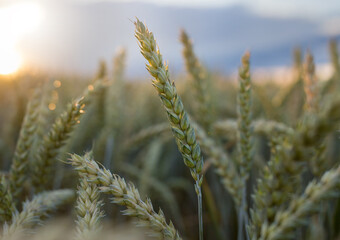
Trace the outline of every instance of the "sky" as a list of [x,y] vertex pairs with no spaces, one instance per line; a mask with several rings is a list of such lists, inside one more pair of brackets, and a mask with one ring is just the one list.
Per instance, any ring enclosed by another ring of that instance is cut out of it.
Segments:
[[[254,54],[254,62],[260,66],[287,65],[291,59],[291,51],[294,46],[301,46],[305,48],[311,48],[315,53],[316,60],[322,62],[328,61],[327,52],[327,41],[332,37],[340,37],[340,0],[192,0],[99,0],[15,0],[0,0],[0,30],[2,34],[0,41],[0,72],[8,72],[20,65],[29,63],[46,69],[63,70],[74,70],[87,73],[95,71],[99,59],[111,60],[116,48],[122,46],[127,48],[129,54],[128,64],[132,66],[141,66],[132,68],[136,73],[145,72],[143,61],[133,36],[133,25],[130,20],[137,16],[147,23],[151,30],[154,31],[162,51],[176,69],[182,66],[181,51],[181,46],[178,40],[178,33],[181,28],[185,28],[194,40],[195,51],[205,64],[223,69],[237,69],[239,57],[245,50],[250,48]],[[25,7],[18,7],[19,3],[30,3]],[[2,11],[13,5],[17,5],[9,11]]]
[[[131,0],[131,2],[146,2],[160,5],[175,6],[206,8],[207,7],[223,7],[237,5],[242,5],[251,9],[257,13],[270,16],[285,17],[301,17],[314,19],[317,18],[340,17],[340,0]],[[98,0],[73,0],[75,1],[84,3],[87,2],[98,2]],[[124,1],[116,0],[107,0],[105,1],[128,2],[129,0]]]
[[[83,4],[108,1],[115,2],[139,2],[150,3],[159,5],[203,8],[226,7],[226,6],[241,5],[247,7],[260,14],[271,16],[284,17],[299,17],[315,19],[316,18],[328,18],[332,17],[336,18],[340,17],[340,0],[59,0],[57,2],[75,2]],[[0,6],[13,3],[13,0],[0,0]],[[56,2],[57,0],[34,0],[36,2],[40,2],[44,3],[49,2]],[[15,2],[24,2],[27,0],[18,0]]]

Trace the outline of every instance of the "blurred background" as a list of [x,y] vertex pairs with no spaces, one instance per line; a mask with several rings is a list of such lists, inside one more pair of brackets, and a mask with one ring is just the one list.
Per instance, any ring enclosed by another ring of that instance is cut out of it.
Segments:
[[241,55],[248,49],[252,51],[252,66],[260,69],[275,70],[290,66],[293,47],[310,48],[320,69],[327,71],[328,54],[327,45],[330,38],[340,39],[340,2],[336,0],[321,1],[315,0],[289,0],[281,1],[259,0],[137,0],[133,1],[117,0],[96,1],[92,0],[41,0],[17,1],[1,0],[0,5],[0,74],[6,74],[26,67],[47,71],[51,74],[58,72],[86,75],[95,73],[99,60],[110,60],[119,46],[128,50],[127,67],[127,76],[135,78],[147,76],[134,34],[133,22],[136,17],[145,22],[155,34],[165,59],[169,60],[170,70],[174,73],[184,72],[179,35],[180,29],[185,28],[194,41],[195,50],[204,63],[213,71],[224,73],[232,73],[237,69]]
[[[104,1],[84,0],[0,0],[0,165],[4,175],[10,168],[29,99],[35,99],[37,116],[34,122],[33,143],[28,149],[30,162],[32,167],[41,144],[51,130],[52,125],[65,110],[67,105],[80,96],[87,95],[86,112],[63,146],[58,149],[57,159],[66,161],[69,152],[81,154],[92,149],[96,160],[112,171],[126,178],[138,187],[143,198],[147,196],[152,199],[155,209],[161,208],[186,239],[197,239],[197,227],[196,197],[190,174],[182,159],[168,125],[165,112],[151,84],[134,32],[134,21],[137,16],[154,33],[164,59],[168,61],[172,78],[175,82],[186,109],[194,121],[202,125],[209,119],[208,135],[234,160],[238,159],[236,133],[218,129],[218,122],[232,120],[236,127],[238,86],[237,73],[241,57],[247,49],[251,51],[251,73],[253,88],[252,106],[253,120],[273,120],[296,129],[305,121],[306,86],[311,87],[305,80],[307,62],[306,55],[308,48],[315,58],[317,76],[315,80],[316,100],[320,94],[320,110],[339,93],[340,85],[340,60],[337,46],[340,42],[340,0],[290,0],[142,0],[128,1],[108,0]],[[232,199],[209,163],[209,155],[205,155],[206,178],[203,184],[205,233],[206,239],[237,239],[237,218]],[[330,209],[324,222],[313,222],[302,231],[301,239],[315,240],[340,239],[340,201],[336,201]],[[182,55],[183,46],[179,40],[180,30],[184,28],[193,41],[195,53],[204,66],[200,70],[203,76],[203,91],[207,97],[203,99],[195,84],[196,80],[186,70]],[[271,134],[258,132],[255,137],[254,162],[249,183],[249,195],[271,156],[270,147]],[[53,166],[54,173],[53,189],[66,188],[75,189],[78,183],[77,173],[57,160]],[[328,169],[339,163],[340,149],[339,132],[334,130],[325,140],[327,147],[323,164]],[[109,222],[109,226],[120,226],[130,221],[119,213],[122,208],[113,205],[105,198],[106,220],[115,221],[116,225]],[[30,196],[32,186],[27,182],[24,196]],[[130,235],[127,239],[142,239],[139,230],[135,238]],[[74,229],[73,225],[63,220],[66,227]],[[306,174],[304,184],[313,176]],[[314,231],[324,234],[324,238],[319,237]],[[74,213],[68,221],[74,222]],[[303,188],[296,188],[299,195]],[[67,239],[61,233],[58,238]],[[253,204],[249,197],[249,208]]]

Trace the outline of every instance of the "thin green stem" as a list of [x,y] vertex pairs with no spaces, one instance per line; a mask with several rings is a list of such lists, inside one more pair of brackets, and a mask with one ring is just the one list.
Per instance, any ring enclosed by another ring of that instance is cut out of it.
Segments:
[[246,193],[245,180],[244,182],[244,186],[242,192],[242,198],[241,205],[239,209],[238,218],[238,240],[242,240],[244,239],[243,234],[243,230],[245,214],[244,213],[246,202]]
[[196,195],[197,193],[198,205],[198,212],[199,230],[199,240],[203,240],[203,211],[202,202],[202,198],[201,183],[200,185],[199,181],[196,181],[195,185]]

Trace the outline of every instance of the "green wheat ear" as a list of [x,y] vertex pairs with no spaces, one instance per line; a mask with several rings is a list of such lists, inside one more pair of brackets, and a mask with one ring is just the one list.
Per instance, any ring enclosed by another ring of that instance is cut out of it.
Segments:
[[251,168],[252,160],[252,156],[253,142],[252,138],[253,130],[251,125],[252,121],[252,110],[251,112],[252,101],[251,97],[252,97],[251,91],[252,91],[250,76],[250,53],[246,52],[242,58],[242,65],[239,70],[239,80],[238,107],[238,142],[240,157],[239,161],[240,169],[240,174],[244,181],[249,178],[249,172]]
[[180,151],[183,157],[185,165],[189,167],[192,176],[200,185],[203,178],[201,173],[203,165],[203,159],[201,153],[200,147],[196,139],[194,130],[190,123],[188,115],[183,106],[183,104],[177,92],[174,82],[171,82],[169,77],[168,66],[163,64],[162,56],[156,46],[156,42],[153,35],[144,25],[144,24],[137,19],[135,23],[136,29],[135,35],[139,42],[142,54],[149,63],[146,68],[154,78],[152,82],[159,95],[160,98],[167,113],[170,124]]
[[195,189],[198,199],[199,232],[199,239],[203,240],[203,224],[202,201],[201,187],[203,179],[202,169],[203,167],[203,158],[200,147],[196,139],[194,128],[191,126],[188,114],[185,110],[182,101],[177,92],[174,82],[170,80],[168,66],[163,63],[162,56],[158,48],[152,32],[147,29],[142,22],[137,19],[135,23],[135,36],[139,42],[140,49],[142,54],[149,64],[146,65],[147,69],[153,78],[152,83],[156,90],[167,113],[168,117],[178,148],[182,155],[185,164],[190,170],[192,176],[195,182]]
[[113,72],[111,84],[108,87],[107,97],[106,110],[108,114],[106,115],[105,124],[109,131],[117,131],[123,124],[124,119],[125,95],[125,85],[124,78],[126,59],[126,49],[120,49],[116,54],[113,60]]
[[73,131],[74,127],[79,123],[80,116],[83,114],[85,105],[84,100],[83,98],[76,101],[69,105],[66,111],[59,117],[58,117],[48,133],[44,136],[44,140],[35,156],[35,160],[32,164],[33,175],[32,176],[32,183],[37,193],[47,189],[51,189],[54,176],[54,170],[53,166],[60,149],[65,143],[65,141],[69,138],[69,134]]
[[263,176],[257,180],[257,185],[252,196],[254,204],[250,211],[251,215],[251,224],[248,228],[251,238],[251,239],[258,238],[261,232],[261,227],[264,223],[271,224],[274,220],[276,212],[284,207],[289,200],[289,196],[293,194],[295,189],[291,185],[286,183],[289,179],[289,174],[284,169],[288,168],[291,164],[284,161],[283,157],[285,156],[283,135],[273,133],[271,140],[271,156],[268,163],[263,170]]
[[123,213],[128,216],[135,217],[138,221],[140,226],[149,227],[152,231],[151,235],[159,237],[159,239],[172,240],[181,240],[180,236],[171,221],[170,221],[169,225],[166,221],[163,211],[161,209],[157,214],[154,210],[151,200],[144,201],[142,200],[138,191],[132,183],[127,184],[125,180],[119,176],[111,173],[109,170],[99,167],[96,161],[92,160],[90,155],[88,154],[81,156],[74,154],[70,158],[69,163],[92,184],[98,184],[100,191],[112,196],[112,202],[126,207]]
[[193,48],[192,42],[186,32],[183,29],[181,32],[180,39],[183,45],[183,56],[185,61],[185,65],[187,70],[194,82],[193,85],[196,91],[196,95],[195,95],[198,100],[198,114],[200,122],[206,131],[210,132],[210,128],[213,121],[212,108],[210,101],[211,101],[209,94],[208,87],[208,77],[206,71],[195,54]]
[[76,211],[77,213],[77,219],[76,223],[77,223],[76,235],[75,240],[94,240],[96,236],[101,230],[100,221],[102,217],[103,219],[104,214],[100,209],[103,204],[99,199],[100,195],[99,194],[99,189],[97,185],[93,183],[87,181],[85,176],[81,175],[77,193],[78,198],[77,199]]
[[24,203],[23,209],[20,213],[16,212],[12,217],[12,221],[8,226],[7,222],[4,226],[3,234],[1,239],[7,240],[18,239],[24,239],[25,234],[29,231],[34,227],[41,224],[43,219],[49,216],[50,213],[54,211],[62,205],[68,203],[72,200],[74,196],[74,192],[71,190],[54,190],[56,191],[45,192],[35,195],[33,199]]
[[0,179],[0,221],[3,222],[9,222],[12,218],[13,214],[17,211],[15,205],[15,200],[12,195],[11,191],[9,191],[9,183],[7,179],[2,175]]
[[[329,50],[333,67],[333,68],[335,72],[335,77],[338,78],[340,77],[340,68],[339,55],[337,43],[335,39],[334,39],[330,41],[329,46]],[[338,81],[340,80],[338,79],[337,79]]]
[[[313,55],[308,51],[306,55],[306,58],[304,66],[304,75],[303,75],[305,95],[306,96],[305,109],[305,115],[306,115],[302,121],[306,122],[307,121],[315,121],[316,115],[320,110],[319,104],[320,100],[317,78],[315,72],[315,67]],[[327,168],[326,155],[325,157],[326,150],[326,146],[324,140],[320,143],[316,145],[314,152],[316,152],[309,162],[310,163],[312,172],[314,176],[321,177],[324,172],[325,172]]]
[[107,77],[107,66],[105,61],[104,60],[100,60],[102,61],[99,61],[99,64],[96,76],[96,79],[103,79]]
[[320,205],[321,203],[340,195],[340,167],[329,171],[324,174],[319,182],[314,181],[308,184],[303,194],[299,197],[292,200],[287,210],[276,212],[275,221],[270,225],[264,223],[261,228],[261,235],[260,240],[268,240],[291,239],[295,238],[294,230],[308,223],[307,218],[316,213],[321,211]]
[[317,113],[319,110],[319,97],[317,81],[315,74],[315,68],[314,59],[311,53],[308,51],[306,55],[306,61],[304,65],[304,72],[303,77],[304,83],[304,87],[306,98],[305,108],[310,114]]
[[31,102],[29,102],[20,132],[19,138],[17,144],[11,166],[9,172],[9,176],[10,190],[12,194],[14,200],[18,203],[22,196],[24,191],[24,187],[25,181],[29,178],[27,169],[29,165],[29,155],[31,147],[33,143],[35,133],[37,129],[37,121],[39,113],[40,97],[41,91],[37,89],[33,95]]

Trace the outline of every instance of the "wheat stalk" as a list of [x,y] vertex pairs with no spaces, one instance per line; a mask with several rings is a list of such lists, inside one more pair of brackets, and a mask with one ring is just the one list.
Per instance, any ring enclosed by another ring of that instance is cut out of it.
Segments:
[[250,53],[246,52],[242,58],[242,65],[239,70],[239,86],[237,111],[238,117],[238,151],[240,155],[239,159],[238,159],[240,175],[242,183],[242,194],[241,207],[240,205],[238,220],[239,220],[238,227],[238,239],[243,240],[243,224],[245,216],[246,204],[246,194],[247,190],[246,185],[247,180],[249,177],[249,173],[252,166],[252,159],[253,141],[252,137],[253,133],[253,130],[251,126],[252,118],[252,113],[251,109],[252,101],[251,97],[252,90],[250,76]]
[[94,184],[98,184],[101,191],[108,194],[112,195],[112,202],[126,207],[127,208],[123,213],[126,215],[137,218],[140,226],[149,227],[152,231],[152,235],[157,236],[161,239],[170,240],[180,240],[181,238],[171,222],[168,224],[161,209],[158,214],[154,211],[150,198],[145,203],[141,198],[138,191],[132,183],[127,184],[124,179],[117,175],[113,174],[108,170],[104,168],[100,168],[98,164],[93,160],[89,158],[89,153],[82,157],[73,153],[69,162],[69,164],[73,165],[78,172],[85,175],[88,181]]
[[177,92],[174,82],[170,81],[168,66],[163,64],[162,56],[156,46],[156,42],[153,35],[144,25],[144,24],[137,19],[135,23],[135,35],[139,43],[142,54],[149,64],[147,64],[147,69],[153,78],[153,85],[157,91],[166,111],[179,149],[183,157],[184,163],[190,170],[192,176],[195,181],[195,188],[198,198],[199,232],[200,240],[203,240],[203,230],[202,201],[201,186],[203,179],[202,171],[203,163],[203,159],[200,148],[195,136],[194,128],[190,125],[190,121],[187,113],[184,108],[183,104]]

